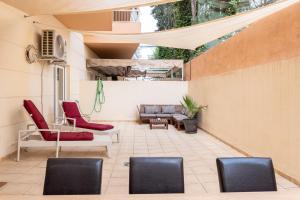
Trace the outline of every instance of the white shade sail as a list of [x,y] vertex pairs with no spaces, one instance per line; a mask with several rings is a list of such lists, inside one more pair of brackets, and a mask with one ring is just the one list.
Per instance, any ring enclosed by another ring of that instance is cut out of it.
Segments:
[[160,46],[176,48],[189,49],[193,50],[198,47],[202,45],[245,27],[261,19],[299,2],[299,0],[284,0],[276,3],[232,16],[200,24],[187,27],[174,29],[166,31],[162,31],[151,33],[123,34],[116,34],[104,32],[82,32],[85,36],[85,41],[88,43],[95,43],[99,42],[112,43],[139,43]]
[[47,14],[51,15],[64,14],[75,13],[94,12],[106,10],[114,10],[123,8],[144,6],[147,5],[153,5],[166,3],[170,2],[179,1],[177,0],[0,0],[3,2],[21,10],[30,15],[38,15]]

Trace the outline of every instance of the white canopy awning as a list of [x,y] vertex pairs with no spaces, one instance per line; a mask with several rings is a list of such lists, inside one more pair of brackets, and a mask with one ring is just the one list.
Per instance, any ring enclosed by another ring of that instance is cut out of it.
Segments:
[[3,2],[21,10],[30,15],[38,15],[47,14],[51,15],[64,14],[76,13],[93,12],[107,10],[114,10],[123,8],[144,6],[147,5],[153,5],[166,3],[170,2],[179,1],[177,0],[0,0]]
[[187,27],[174,29],[166,31],[162,31],[151,33],[123,34],[116,34],[104,32],[82,32],[85,36],[85,41],[88,43],[95,43],[99,42],[112,43],[136,43],[145,44],[168,47],[176,48],[189,49],[194,49],[202,45],[245,27],[246,27],[252,23],[279,11],[289,6],[299,2],[299,0],[284,0],[270,5],[232,16],[200,24]]

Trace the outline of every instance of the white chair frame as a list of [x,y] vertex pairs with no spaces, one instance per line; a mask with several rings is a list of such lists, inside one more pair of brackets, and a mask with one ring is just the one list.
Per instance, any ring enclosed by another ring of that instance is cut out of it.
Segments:
[[[82,128],[76,127],[76,119],[74,118],[70,118],[66,117],[62,104],[64,102],[69,102],[76,103],[81,116],[85,118],[86,118],[86,116],[80,112],[78,103],[76,101],[68,100],[62,100],[64,101],[60,101],[60,105],[63,112],[63,118],[59,118],[62,119],[64,123],[65,122],[75,130],[82,131],[87,131],[92,132],[97,135],[109,135],[112,139],[113,141],[113,136],[116,135],[118,144],[120,141],[120,129],[119,129],[115,127],[113,129],[109,130],[102,131],[91,129]],[[73,122],[73,124],[70,124],[68,120],[72,120]]]
[[[55,127],[51,129],[38,129],[35,124],[28,124],[26,130],[19,130],[18,136],[17,155],[17,161],[21,160],[20,159],[21,148],[40,147],[56,147],[56,159],[59,155],[59,151],[60,151],[62,147],[105,147],[107,152],[107,156],[110,157],[112,142],[111,138],[109,137],[94,135],[94,139],[93,140],[71,141],[61,141],[60,138],[61,128],[57,129],[56,126],[60,126],[61,127],[61,124],[53,124],[51,125]],[[48,141],[44,140],[41,134],[41,131],[50,131],[54,133],[57,133],[57,140],[55,141]],[[26,110],[27,115],[29,115],[31,120],[32,120],[31,115],[30,116]],[[34,135],[40,137],[38,138],[33,138]],[[34,127],[34,129],[30,129],[30,127]]]

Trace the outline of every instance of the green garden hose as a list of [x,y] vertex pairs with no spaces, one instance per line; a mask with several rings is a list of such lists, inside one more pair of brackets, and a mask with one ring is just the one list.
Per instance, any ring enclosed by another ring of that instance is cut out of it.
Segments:
[[[89,113],[91,114],[84,114],[82,115],[88,118],[90,118],[90,117],[93,113],[94,112],[101,112],[102,106],[105,102],[105,97],[104,93],[103,84],[102,80],[99,79],[97,82],[97,85],[95,98],[93,108],[91,112]],[[79,105],[79,101],[77,100],[76,101]],[[80,109],[79,107],[80,112],[82,113]]]
[[103,84],[102,80],[99,79],[97,82],[96,95],[94,103],[93,109],[91,113],[92,114],[94,112],[101,112],[102,106],[105,102],[105,97],[104,93]]

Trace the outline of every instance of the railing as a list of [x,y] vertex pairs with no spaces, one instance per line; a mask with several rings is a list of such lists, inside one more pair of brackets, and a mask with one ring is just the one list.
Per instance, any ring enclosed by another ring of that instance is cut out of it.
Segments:
[[131,9],[133,10],[122,10],[114,11],[113,14],[113,21],[120,22],[135,22],[139,21],[139,10],[135,9]]

